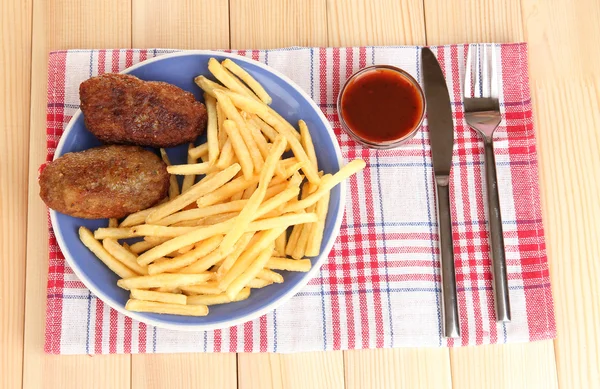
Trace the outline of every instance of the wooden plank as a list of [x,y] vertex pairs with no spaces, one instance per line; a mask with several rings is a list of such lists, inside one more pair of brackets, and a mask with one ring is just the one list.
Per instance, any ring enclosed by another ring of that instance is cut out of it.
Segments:
[[345,352],[345,358],[346,389],[357,389],[370,387],[375,388],[405,388],[409,389],[426,388],[452,388],[450,366],[447,349],[423,349],[387,349],[361,350]]
[[[343,1],[339,0],[330,0],[328,4],[328,27],[329,45],[335,46],[382,45],[425,44],[425,27],[422,2],[414,0],[391,1],[385,0],[372,1],[362,0]],[[379,350],[353,350],[344,352],[346,387],[351,388],[375,387],[382,388],[447,388],[451,387],[449,354],[447,349],[381,349]]]
[[558,388],[558,383],[556,377],[556,365],[554,361],[553,341],[549,340],[525,344],[491,345],[474,347],[456,348],[450,351],[452,366],[452,377],[453,387],[463,389],[475,388],[500,389],[504,388],[519,389],[547,389]]
[[27,194],[28,132],[30,99],[29,92],[30,87],[31,41],[31,1],[0,1],[0,19],[2,39],[0,50],[0,129],[0,324],[0,387],[17,388],[21,386],[22,380],[23,346],[23,327],[25,280]]
[[419,0],[329,0],[327,13],[329,46],[391,45],[418,44],[425,44],[425,21],[423,15],[423,2]]
[[326,7],[325,0],[306,0],[302,1],[284,0],[230,0],[231,48],[238,49],[261,49],[294,46],[327,46],[327,36]]
[[344,368],[343,353],[338,351],[330,352],[303,353],[282,355],[278,354],[238,354],[238,367],[239,389],[276,389],[280,388],[299,389],[309,388],[332,389],[344,389],[344,377],[343,372]]
[[193,1],[189,0],[133,0],[132,8],[133,24],[132,28],[133,34],[133,47],[140,48],[153,48],[160,47],[164,48],[197,49],[221,49],[229,47],[229,27],[228,0]]
[[[150,48],[156,47],[190,49],[216,49],[229,47],[229,20],[227,0],[216,0],[197,2],[186,0],[163,1],[159,0],[133,0],[132,12],[133,18],[133,47]],[[132,355],[132,388],[198,387],[215,388],[233,388],[237,387],[236,354],[227,354],[176,354]]]
[[38,168],[45,160],[46,152],[45,148],[47,55],[49,50],[56,49],[100,47],[130,47],[130,3],[98,0],[79,2],[56,0],[47,2],[35,2],[33,12],[33,37],[31,79],[31,99],[30,128],[24,129],[30,133],[29,156],[29,181],[27,229],[27,273],[25,321],[24,388],[81,388],[85,387],[112,388],[130,388],[130,355],[106,356],[52,356],[44,354],[44,336],[47,271],[47,218],[46,207],[38,197],[39,187],[37,182]]
[[132,388],[155,389],[170,388],[208,388],[231,389],[237,388],[236,366],[235,354],[148,354],[132,355]]
[[523,40],[523,31],[521,23],[521,9],[519,0],[512,0],[499,2],[491,0],[460,0],[449,2],[442,0],[424,0],[424,5],[426,25],[427,43],[432,45],[471,42],[514,42]]

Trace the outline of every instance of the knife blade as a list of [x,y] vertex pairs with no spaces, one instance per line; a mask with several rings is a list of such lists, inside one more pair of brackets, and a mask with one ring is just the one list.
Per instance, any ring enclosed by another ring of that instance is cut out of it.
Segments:
[[421,54],[423,78],[432,161],[435,179],[437,204],[441,279],[443,331],[445,337],[453,338],[460,337],[454,260],[449,197],[449,179],[452,163],[452,158],[454,139],[454,127],[449,95],[445,79],[442,71],[434,53],[428,48],[422,48]]

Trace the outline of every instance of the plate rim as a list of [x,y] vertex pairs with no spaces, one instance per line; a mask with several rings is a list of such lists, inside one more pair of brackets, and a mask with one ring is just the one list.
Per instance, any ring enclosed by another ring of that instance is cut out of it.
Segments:
[[[297,284],[286,291],[277,299],[264,306],[235,319],[205,324],[175,324],[149,318],[140,313],[127,310],[117,302],[96,288],[73,259],[65,241],[62,232],[58,227],[57,211],[49,209],[51,225],[59,247],[72,270],[90,292],[109,306],[124,315],[143,323],[159,328],[182,331],[203,331],[229,328],[255,319],[274,310],[299,292],[312,279],[328,257],[335,242],[339,236],[341,225],[345,211],[346,195],[346,181],[340,184],[340,206],[335,218],[331,238],[311,268]],[[311,97],[291,79],[269,66],[257,61],[231,53],[211,50],[184,50],[157,56],[138,63],[123,70],[118,74],[127,74],[139,68],[163,60],[183,56],[196,55],[225,57],[248,63],[259,67],[281,79],[298,92],[316,112],[318,117],[325,126],[327,133],[332,141],[339,168],[344,164],[339,143],[329,121]],[[63,149],[66,141],[66,137],[71,131],[75,123],[82,114],[80,107],[68,123],[63,132],[54,154],[53,161],[63,155]]]

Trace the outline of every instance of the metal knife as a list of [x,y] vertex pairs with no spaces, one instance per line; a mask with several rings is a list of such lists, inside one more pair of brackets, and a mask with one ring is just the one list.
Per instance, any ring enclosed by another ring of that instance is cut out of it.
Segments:
[[446,82],[436,57],[429,48],[422,48],[421,55],[428,124],[434,174],[435,176],[439,235],[439,242],[442,294],[443,333],[446,338],[455,338],[460,336],[454,259],[449,196],[449,179],[452,162],[452,158],[454,138],[454,128],[450,101]]

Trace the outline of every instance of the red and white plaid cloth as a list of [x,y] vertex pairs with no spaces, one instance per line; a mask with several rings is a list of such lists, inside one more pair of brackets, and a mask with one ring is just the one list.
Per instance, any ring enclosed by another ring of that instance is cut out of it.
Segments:
[[[440,281],[436,211],[427,124],[409,143],[396,150],[372,150],[359,146],[341,131],[334,103],[341,85],[354,71],[372,64],[389,64],[401,67],[420,80],[420,47],[293,48],[237,53],[265,63],[287,75],[314,98],[332,124],[346,159],[361,157],[367,162],[366,170],[348,180],[349,194],[341,233],[328,259],[316,277],[298,294],[275,311],[253,321],[228,329],[191,333],[159,329],[131,320],[109,308],[87,290],[67,265],[51,230],[45,347],[49,354],[84,354],[178,352],[284,352],[417,346],[452,346],[534,341],[554,337],[556,331],[539,198],[537,157],[528,80],[526,44],[505,44],[495,46],[502,71],[501,108],[503,118],[495,145],[513,322],[509,324],[495,324],[484,197],[483,143],[465,123],[459,83],[464,69],[466,45],[433,47],[447,78],[457,128],[450,193],[462,339],[448,341],[441,336]],[[70,50],[50,53],[49,67],[47,132],[48,160],[52,159],[62,131],[79,107],[78,85],[88,77],[107,72],[118,72],[138,62],[172,50]]]

